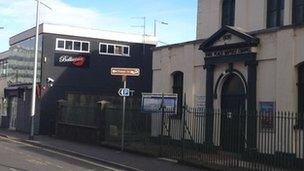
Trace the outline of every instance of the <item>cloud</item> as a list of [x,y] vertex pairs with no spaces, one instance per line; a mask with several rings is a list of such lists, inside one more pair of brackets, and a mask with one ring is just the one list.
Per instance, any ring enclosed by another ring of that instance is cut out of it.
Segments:
[[[106,28],[110,25],[119,25],[120,19],[112,16],[108,16],[92,9],[84,8],[80,7],[76,7],[66,3],[61,0],[40,0],[46,4],[53,9],[51,10],[47,8],[42,5],[40,7],[40,22],[61,24],[91,28]],[[0,0],[0,26],[4,26],[6,30],[0,30],[0,52],[8,48],[8,40],[11,36],[27,29],[35,26],[36,2],[35,0]]]
[[[104,23],[108,24],[111,23],[117,23],[120,21],[116,18],[112,18],[108,16],[104,15],[97,11],[90,9],[75,7],[63,2],[62,0],[42,0],[42,2],[46,4],[53,9],[50,10],[42,5],[40,7],[40,22],[44,22],[62,24],[66,24],[78,26],[94,27],[98,26],[99,27]],[[12,21],[27,25],[32,25],[34,24],[36,8],[36,0],[1,0],[0,5],[0,15],[10,18]]]

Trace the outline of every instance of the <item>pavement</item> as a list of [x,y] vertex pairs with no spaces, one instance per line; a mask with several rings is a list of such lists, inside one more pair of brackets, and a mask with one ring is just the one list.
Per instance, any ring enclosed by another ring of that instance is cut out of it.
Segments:
[[30,145],[16,141],[11,140],[6,138],[0,137],[0,170],[3,171],[75,171],[73,170],[82,171],[94,170],[103,171],[116,171],[120,169],[118,169],[104,165],[79,158],[60,153],[53,151]]
[[[36,135],[33,140],[28,140],[28,134],[12,131],[4,130],[0,129],[0,136],[1,136],[9,140],[27,144],[65,154],[69,155],[101,164],[103,166],[105,165],[111,168],[111,167],[122,170],[139,171],[198,171],[203,169],[183,165],[173,161],[169,161],[157,158],[149,157],[135,154],[131,153],[123,152],[95,145],[84,144],[80,143],[63,140],[52,137],[41,135]],[[104,170],[102,169],[96,169],[99,170]]]

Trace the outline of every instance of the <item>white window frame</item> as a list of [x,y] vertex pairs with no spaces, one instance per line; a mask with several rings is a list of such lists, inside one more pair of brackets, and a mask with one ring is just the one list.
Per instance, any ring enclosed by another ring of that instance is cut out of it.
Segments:
[[[56,45],[55,50],[60,51],[74,52],[83,53],[90,53],[90,42],[88,41],[75,40],[69,39],[56,38]],[[66,41],[72,41],[72,48],[71,50],[67,49],[66,48]],[[80,42],[80,50],[74,50],[74,42]],[[82,44],[84,43],[88,43],[88,50],[86,51],[82,50]],[[63,41],[64,43],[64,47],[62,48],[58,48],[58,43],[59,41]]]
[[[117,44],[106,43],[100,42],[99,45],[99,53],[100,55],[104,55],[119,56],[130,57],[130,47],[129,45]],[[117,46],[121,46],[122,48],[122,54],[119,54],[115,53],[115,47]],[[114,53],[108,53],[108,47],[110,45],[114,46]],[[101,52],[101,45],[106,45],[106,50],[107,52]],[[128,49],[128,54],[124,54],[124,48],[127,47]]]

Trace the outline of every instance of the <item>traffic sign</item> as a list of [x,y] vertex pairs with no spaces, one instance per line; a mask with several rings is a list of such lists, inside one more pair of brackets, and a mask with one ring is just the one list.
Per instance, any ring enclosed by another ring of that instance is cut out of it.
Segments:
[[111,68],[111,75],[116,76],[139,76],[140,74],[140,69],[138,68],[113,68],[115,67]]
[[128,88],[120,88],[118,92],[119,95],[123,97],[127,97],[130,96],[130,89]]

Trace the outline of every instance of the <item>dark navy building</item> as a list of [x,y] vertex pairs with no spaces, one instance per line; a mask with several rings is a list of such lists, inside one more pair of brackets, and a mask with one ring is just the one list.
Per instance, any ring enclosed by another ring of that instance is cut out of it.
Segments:
[[[94,122],[94,118],[90,118],[89,110],[93,110],[98,101],[105,100],[115,103],[120,100],[117,92],[123,85],[120,77],[110,75],[111,67],[125,67],[140,68],[140,77],[128,77],[127,87],[132,91],[130,99],[139,99],[142,92],[151,92],[152,88],[152,49],[157,44],[154,37],[140,35],[73,27],[60,25],[46,24],[41,24],[39,38],[39,55],[37,95],[37,106],[35,122],[36,133],[45,134],[49,133],[53,128],[58,112],[59,103],[68,104],[76,108],[65,108],[64,110],[72,114],[64,116],[63,120],[71,118],[88,123]],[[28,132],[30,123],[29,120],[33,70],[35,35],[35,28],[32,28],[10,38],[10,48],[11,54],[10,59],[15,59],[13,63],[9,63],[8,71],[13,78],[5,90],[5,95],[8,102],[8,115],[2,119],[2,127]],[[84,117],[77,114],[79,105],[88,107],[88,114]]]

